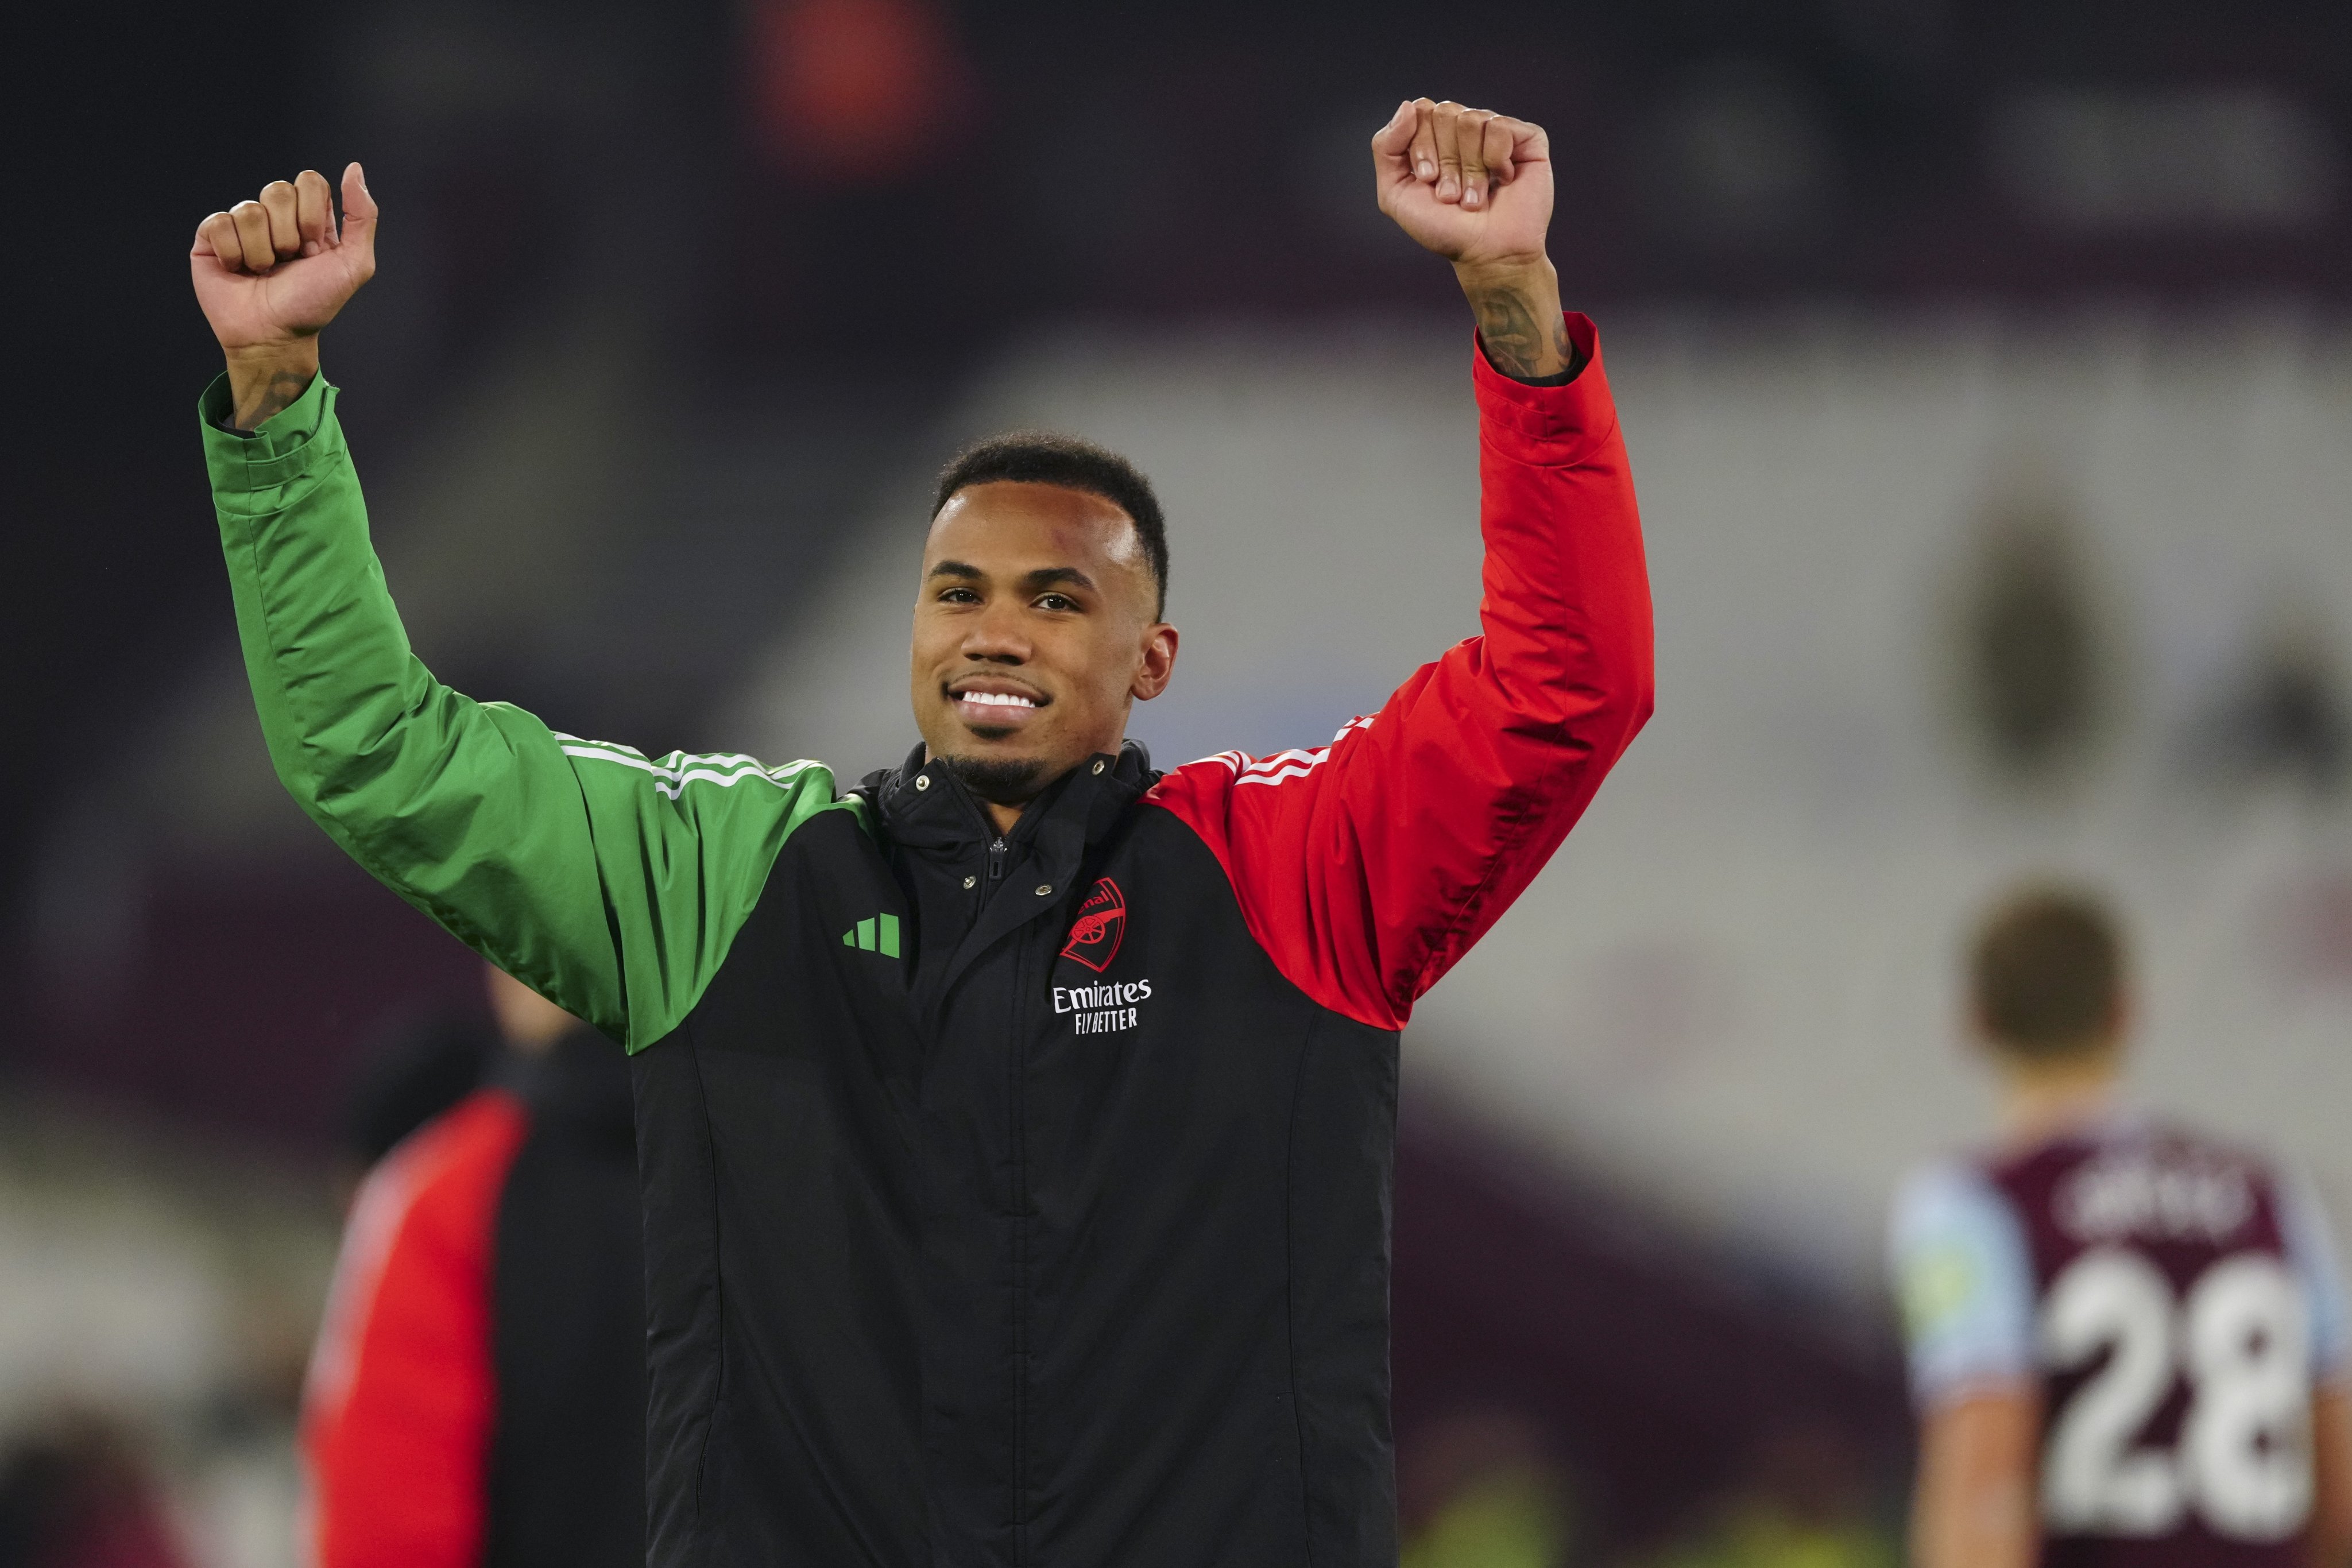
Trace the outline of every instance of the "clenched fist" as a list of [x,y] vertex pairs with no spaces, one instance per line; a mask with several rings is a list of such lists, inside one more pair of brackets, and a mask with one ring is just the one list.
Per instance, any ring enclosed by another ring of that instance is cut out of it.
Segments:
[[1372,137],[1378,203],[1417,243],[1459,265],[1541,259],[1554,196],[1547,138],[1540,127],[1489,111],[1424,98],[1401,104],[1393,118]]
[[1495,368],[1525,381],[1561,380],[1576,368],[1559,304],[1557,277],[1545,250],[1554,193],[1547,135],[1539,126],[1486,110],[1423,98],[1404,102],[1371,139],[1378,204],[1416,243],[1453,262],[1479,319],[1482,343]]
[[273,182],[256,199],[206,217],[199,226],[189,258],[199,304],[226,355],[237,427],[249,430],[298,398],[318,371],[317,334],[373,275],[378,210],[367,189],[361,166],[354,162],[342,174],[342,222],[338,225],[329,184],[317,171],[304,171],[293,183]]

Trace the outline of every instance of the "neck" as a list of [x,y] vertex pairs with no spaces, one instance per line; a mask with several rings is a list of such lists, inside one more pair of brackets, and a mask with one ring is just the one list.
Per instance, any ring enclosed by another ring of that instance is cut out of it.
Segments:
[[1026,808],[1027,802],[1006,804],[990,800],[981,800],[982,805],[992,824],[1000,835],[1011,832]]
[[2003,1062],[2000,1120],[2003,1133],[2015,1143],[2037,1142],[2096,1121],[2113,1108],[2117,1073],[2117,1051],[2110,1045],[2081,1057],[2048,1062]]

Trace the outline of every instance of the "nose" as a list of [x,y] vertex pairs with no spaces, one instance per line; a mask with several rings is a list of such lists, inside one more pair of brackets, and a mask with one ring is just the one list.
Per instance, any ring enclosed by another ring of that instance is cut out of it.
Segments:
[[1020,627],[1017,608],[1001,601],[991,605],[969,624],[960,650],[968,660],[1017,665],[1026,663],[1032,654],[1032,646]]

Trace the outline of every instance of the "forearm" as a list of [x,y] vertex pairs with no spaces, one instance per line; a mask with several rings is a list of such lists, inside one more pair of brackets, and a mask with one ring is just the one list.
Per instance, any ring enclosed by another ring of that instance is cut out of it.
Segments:
[[268,747],[288,789],[314,816],[332,799],[367,795],[350,773],[368,743],[397,740],[401,716],[425,705],[430,679],[414,663],[369,540],[364,505],[332,412],[333,390],[323,385],[308,400],[297,392],[278,428],[253,437],[226,436],[218,427],[239,417],[237,400],[257,391],[232,382],[207,393],[205,442],[240,639]]
[[2352,1563],[2352,1390],[2339,1381],[2323,1383],[2312,1400],[2312,1458],[2315,1485],[2311,1519],[2306,1532],[2306,1559],[2313,1568],[2346,1568]]
[[2032,1568],[2038,1555],[2034,1470],[2040,1421],[2038,1397],[2026,1390],[1969,1396],[1931,1413],[1923,1430],[1911,1533],[1913,1568]]
[[1604,768],[1648,716],[1654,681],[1653,629],[1644,548],[1633,485],[1597,335],[1588,319],[1559,318],[1558,333],[1579,372],[1568,385],[1530,385],[1501,370],[1491,348],[1473,364],[1481,430],[1482,603],[1486,676],[1501,686],[1507,708],[1560,744],[1597,751]]
[[1456,276],[1477,319],[1480,339],[1491,364],[1503,374],[1524,382],[1553,382],[1570,380],[1580,367],[1581,360],[1567,330],[1555,269],[1547,256],[1496,263],[1455,264]]
[[2003,1494],[1975,1497],[1932,1495],[1924,1480],[1914,1515],[1911,1543],[1913,1568],[2032,1568],[2037,1557],[2036,1543],[2022,1482],[2011,1484]]
[[226,358],[231,408],[230,422],[237,431],[251,432],[299,400],[316,378],[320,369],[318,336],[314,334],[283,342],[226,350]]

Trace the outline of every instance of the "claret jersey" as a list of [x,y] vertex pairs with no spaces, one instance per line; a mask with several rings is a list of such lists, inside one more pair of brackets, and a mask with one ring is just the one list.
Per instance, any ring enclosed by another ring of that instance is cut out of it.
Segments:
[[1941,1162],[1913,1176],[1897,1200],[1891,1245],[1919,1403],[1930,1408],[1990,1385],[2039,1384],[2044,1401],[2039,1495],[2045,1568],[2150,1568],[2299,1563],[2315,1492],[2308,1418],[2315,1387],[2345,1375],[2347,1349],[2343,1291],[2325,1222],[2306,1186],[2248,1153],[2179,1129],[2120,1118],[2025,1149]]

